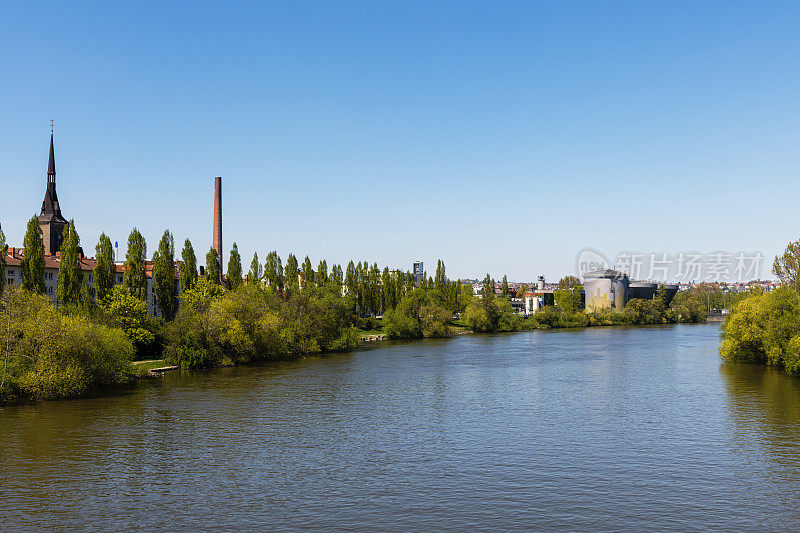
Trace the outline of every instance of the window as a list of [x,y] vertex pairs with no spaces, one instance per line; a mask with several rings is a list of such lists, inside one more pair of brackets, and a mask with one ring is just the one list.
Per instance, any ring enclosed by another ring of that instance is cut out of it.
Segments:
[[14,271],[12,270],[8,270],[8,277],[13,277],[14,275]]

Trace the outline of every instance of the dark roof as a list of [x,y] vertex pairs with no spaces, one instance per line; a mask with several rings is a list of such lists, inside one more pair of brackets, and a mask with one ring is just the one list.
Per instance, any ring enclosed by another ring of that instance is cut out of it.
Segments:
[[66,223],[66,220],[62,216],[56,190],[56,176],[53,137],[51,132],[51,137],[47,177],[47,186],[39,218],[40,223],[49,222],[61,222]]

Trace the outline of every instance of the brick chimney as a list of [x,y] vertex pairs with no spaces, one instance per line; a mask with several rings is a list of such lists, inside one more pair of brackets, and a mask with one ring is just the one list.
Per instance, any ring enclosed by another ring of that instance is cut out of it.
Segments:
[[223,255],[222,244],[222,190],[221,177],[215,177],[214,196],[214,209],[213,232],[213,247],[217,252],[221,266],[224,264],[222,260]]

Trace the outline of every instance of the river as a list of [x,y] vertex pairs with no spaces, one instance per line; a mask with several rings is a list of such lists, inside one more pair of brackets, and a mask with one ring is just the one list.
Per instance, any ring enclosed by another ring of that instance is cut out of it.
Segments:
[[0,414],[0,530],[73,529],[113,531],[148,530],[194,531],[199,529],[282,530],[305,528],[357,531],[394,530],[692,530],[713,528],[720,530],[800,530],[800,380],[770,369],[722,363],[717,355],[718,325],[680,325],[642,328],[606,328],[463,336],[448,340],[377,344],[354,353],[308,358],[293,362],[170,374],[115,394],[77,400],[7,407]]

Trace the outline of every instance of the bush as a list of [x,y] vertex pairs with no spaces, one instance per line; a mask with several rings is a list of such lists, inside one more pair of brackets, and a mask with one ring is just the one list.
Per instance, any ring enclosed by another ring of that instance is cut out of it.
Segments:
[[783,366],[787,371],[796,372],[800,370],[800,342],[797,338],[800,334],[800,295],[785,286],[770,292],[751,296],[735,305],[725,319],[721,336],[720,355],[724,360],[765,364],[773,366]]
[[133,378],[130,365],[134,352],[133,344],[122,330],[94,323],[87,316],[75,316],[58,313],[45,297],[29,293],[21,289],[15,289],[4,294],[0,319],[6,326],[0,336],[0,341],[5,346],[7,340],[10,348],[5,396],[15,395],[20,397],[38,399],[53,399],[79,396],[92,389],[128,382]]
[[388,337],[394,339],[404,339],[445,337],[450,334],[449,319],[451,313],[435,302],[424,289],[416,289],[401,299],[394,310],[389,310],[384,313],[383,322],[384,328]]

